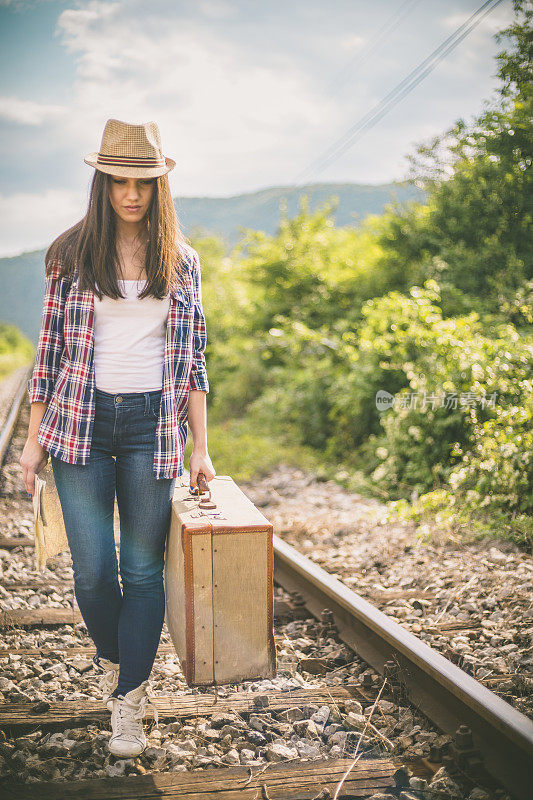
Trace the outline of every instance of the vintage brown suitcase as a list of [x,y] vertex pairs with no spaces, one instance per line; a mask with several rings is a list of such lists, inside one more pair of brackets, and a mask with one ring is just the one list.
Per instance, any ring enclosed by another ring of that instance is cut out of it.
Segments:
[[230,476],[215,476],[208,484],[200,473],[199,485],[205,489],[201,494],[191,495],[188,485],[176,485],[172,506],[171,522],[166,547],[164,576],[166,601],[165,620],[188,685],[224,684],[276,676],[276,659],[273,629],[273,526],[239,488]]

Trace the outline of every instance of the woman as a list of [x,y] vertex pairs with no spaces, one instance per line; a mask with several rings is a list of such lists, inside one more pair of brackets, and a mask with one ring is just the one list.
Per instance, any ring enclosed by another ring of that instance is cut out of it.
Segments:
[[[161,635],[165,605],[163,576],[164,554],[176,478],[184,472],[183,453],[189,424],[194,439],[189,466],[191,491],[201,471],[209,481],[216,475],[207,450],[206,395],[209,390],[205,361],[206,332],[202,304],[200,264],[197,252],[185,242],[177,221],[167,175],[176,162],[162,155],[159,131],[155,122],[135,126],[112,118],[106,123],[99,152],[89,154],[84,160],[95,168],[86,217],[54,241],[46,253],[46,281],[42,323],[34,368],[28,386],[31,409],[28,437],[20,460],[26,490],[33,495],[35,477],[50,456],[72,558],[75,595],[89,633],[96,645],[95,666],[104,673],[100,686],[111,715],[112,734],[108,746],[112,753],[125,757],[139,755],[147,745],[141,722],[148,703],[146,689]],[[114,495],[120,514],[120,589],[113,531]]]

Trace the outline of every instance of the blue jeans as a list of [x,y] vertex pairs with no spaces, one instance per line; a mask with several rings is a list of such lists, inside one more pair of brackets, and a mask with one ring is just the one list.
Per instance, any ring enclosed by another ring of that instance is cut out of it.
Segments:
[[[90,456],[85,466],[71,464],[50,455],[72,559],[75,596],[88,631],[96,646],[97,656],[120,664],[119,679],[114,695],[123,694],[137,687],[149,677],[156,656],[164,620],[165,604],[163,573],[166,539],[170,525],[172,500],[176,479],[156,479],[152,473],[157,420],[162,390],[114,394],[95,389],[95,411]],[[113,528],[115,492],[120,516],[120,572],[122,591],[119,582]]]

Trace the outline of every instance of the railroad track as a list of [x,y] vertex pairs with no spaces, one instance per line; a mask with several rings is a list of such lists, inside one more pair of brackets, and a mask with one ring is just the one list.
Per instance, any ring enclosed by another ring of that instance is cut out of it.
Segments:
[[[320,621],[325,634],[334,635],[383,677],[382,699],[404,705],[409,702],[442,730],[456,737],[452,746],[409,765],[414,774],[430,776],[443,763],[477,775],[488,773],[521,800],[531,797],[531,768],[533,752],[533,722],[282,540],[274,536],[274,582],[287,593],[276,598],[275,617],[277,626],[288,620],[304,620],[310,616]],[[365,757],[356,762],[349,757],[236,766],[180,772],[175,771],[82,780],[41,780],[36,783],[0,783],[0,795],[15,798],[65,798],[75,792],[79,798],[141,798],[155,797],[228,800],[260,798],[299,798],[332,797],[342,782],[338,797],[368,797],[377,791],[398,793],[409,786],[404,762],[383,752],[377,757]],[[349,681],[342,685],[293,689],[289,691],[228,691],[219,695],[203,690],[156,697],[160,720],[188,723],[197,719],[218,720],[226,714],[236,714],[249,726],[251,717],[267,710],[279,720],[297,718],[302,709],[328,706],[345,711],[355,702],[368,707],[378,696],[376,680]],[[16,756],[17,746],[12,751],[10,741],[20,742],[34,731],[50,732],[105,725],[108,713],[99,701],[86,699],[43,702],[12,702],[0,704],[1,755]],[[54,628],[79,625],[81,618],[74,599],[71,607],[11,608],[1,612],[0,625],[5,630]],[[13,655],[29,666],[36,657],[90,658],[95,650],[86,644],[74,644],[68,647],[1,647],[0,658]],[[0,435],[2,462],[25,394],[17,392],[8,418],[11,432]],[[31,537],[3,537],[0,548],[15,553],[31,553]],[[14,592],[43,587],[39,578],[3,583],[5,591]],[[72,590],[72,582],[56,577],[48,586],[59,591]],[[173,654],[171,642],[162,641],[158,654]],[[325,659],[315,658],[315,668],[334,671]],[[286,635],[275,637],[280,648]]]
[[20,381],[8,406],[7,414],[5,418],[0,418],[1,422],[0,427],[0,468],[1,468],[12,438],[21,408],[26,398],[27,382],[32,371],[28,368],[27,370],[19,370],[22,373]]
[[394,689],[403,694],[441,729],[450,732],[462,730],[466,747],[476,759],[475,749],[480,753],[488,771],[519,798],[531,798],[533,751],[533,722],[419,639],[279,538],[275,537],[275,577],[284,588],[300,593],[308,609],[315,615],[326,606],[332,611],[340,638],[380,673],[385,675]]

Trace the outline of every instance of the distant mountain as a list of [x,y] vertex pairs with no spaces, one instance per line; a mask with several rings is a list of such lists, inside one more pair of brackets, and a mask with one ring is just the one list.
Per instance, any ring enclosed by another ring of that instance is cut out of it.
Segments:
[[44,292],[44,259],[45,249],[23,253],[18,256],[0,259],[0,280],[2,289],[0,293],[0,322],[15,324],[28,338],[36,344],[40,330]]
[[424,194],[413,185],[406,183],[394,183],[378,185],[343,183],[319,183],[297,188],[288,186],[272,187],[259,191],[224,198],[196,197],[186,197],[175,200],[176,212],[186,234],[190,235],[192,231],[205,231],[219,234],[231,247],[240,239],[239,226],[263,231],[274,235],[280,220],[280,202],[284,201],[289,218],[297,214],[300,196],[306,194],[309,199],[309,210],[313,211],[334,195],[338,198],[338,206],[332,216],[337,226],[356,225],[368,214],[381,214],[386,204],[393,200],[403,203],[413,199],[421,200]]
[[[289,218],[298,212],[300,195],[308,195],[310,212],[333,196],[338,197],[338,206],[332,216],[337,226],[356,225],[368,215],[381,213],[388,202],[395,200],[400,203],[423,199],[423,193],[414,186],[404,183],[373,185],[323,183],[296,188],[288,186],[273,187],[254,192],[228,197],[183,197],[174,201],[179,220],[186,235],[217,234],[224,240],[228,249],[238,242],[241,236],[240,226],[275,234],[280,218],[280,203],[285,204]],[[14,324],[36,344],[38,338],[41,322],[44,287],[44,248],[7,258],[0,258],[0,278],[2,289],[0,296],[0,321]]]

